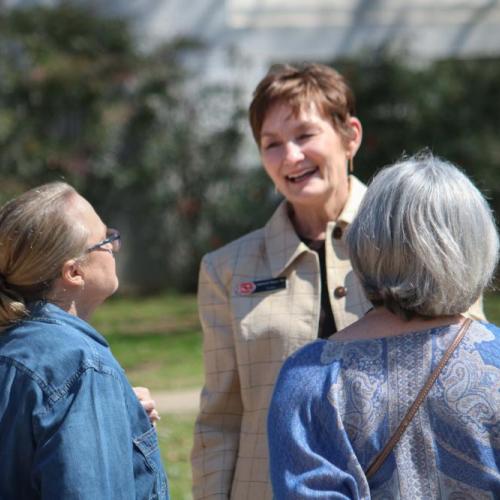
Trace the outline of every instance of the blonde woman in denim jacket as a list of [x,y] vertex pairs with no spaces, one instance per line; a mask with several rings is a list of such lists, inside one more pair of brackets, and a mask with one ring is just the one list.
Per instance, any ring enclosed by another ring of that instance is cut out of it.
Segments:
[[106,227],[89,203],[66,183],[51,183],[29,191],[0,208],[0,368],[0,496],[3,500],[70,499],[169,499],[167,480],[163,469],[155,430],[104,338],[87,321],[96,308],[118,288],[114,256],[120,245],[119,233]]

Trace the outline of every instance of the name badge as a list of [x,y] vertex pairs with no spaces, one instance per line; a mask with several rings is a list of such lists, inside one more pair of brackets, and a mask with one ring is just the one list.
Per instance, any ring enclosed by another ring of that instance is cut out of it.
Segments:
[[240,295],[250,295],[262,292],[271,291],[282,289],[286,289],[287,285],[287,281],[285,277],[280,277],[278,278],[273,278],[262,280],[242,282],[237,286],[236,292]]

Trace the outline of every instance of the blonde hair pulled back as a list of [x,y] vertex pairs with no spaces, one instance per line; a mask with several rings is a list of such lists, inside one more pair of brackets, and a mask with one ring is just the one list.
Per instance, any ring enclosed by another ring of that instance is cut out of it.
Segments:
[[72,220],[69,209],[72,201],[78,194],[71,186],[63,182],[53,182],[32,189],[11,200],[0,208],[0,331],[23,318],[29,313],[27,304],[32,301],[45,299],[66,261],[84,254],[89,231],[78,221]]

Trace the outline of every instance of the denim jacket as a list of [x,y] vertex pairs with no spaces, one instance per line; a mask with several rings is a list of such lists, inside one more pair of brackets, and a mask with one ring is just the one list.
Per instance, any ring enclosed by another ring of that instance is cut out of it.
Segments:
[[0,334],[0,499],[5,500],[44,499],[83,499],[96,500],[169,499],[167,479],[162,466],[156,433],[105,339],[86,322],[65,312],[53,304],[37,303],[31,310],[31,316]]

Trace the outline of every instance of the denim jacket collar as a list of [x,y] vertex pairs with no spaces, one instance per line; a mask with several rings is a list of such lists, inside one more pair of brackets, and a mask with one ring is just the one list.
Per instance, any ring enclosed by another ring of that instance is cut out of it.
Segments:
[[38,301],[28,305],[28,309],[30,310],[30,316],[24,321],[29,321],[33,320],[51,323],[68,324],[93,340],[109,348],[109,345],[104,337],[88,323],[82,319],[65,311],[56,305],[45,301]]

